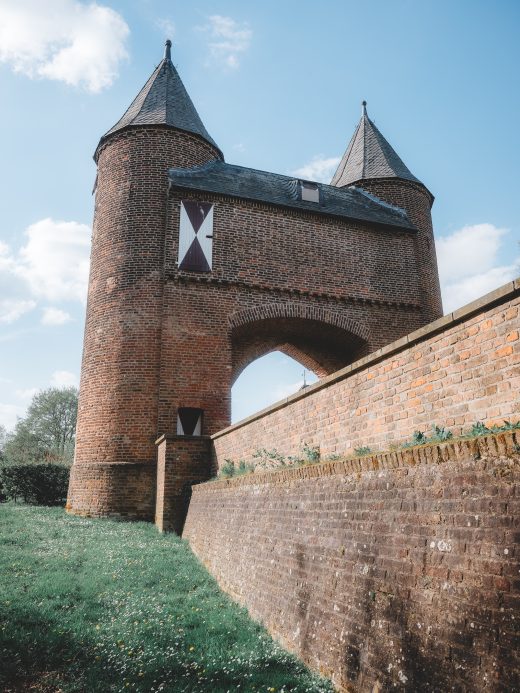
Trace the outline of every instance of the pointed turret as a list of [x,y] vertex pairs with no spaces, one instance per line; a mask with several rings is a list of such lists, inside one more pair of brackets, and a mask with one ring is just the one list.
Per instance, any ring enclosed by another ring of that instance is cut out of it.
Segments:
[[417,232],[416,240],[417,262],[421,269],[418,292],[426,320],[434,320],[442,315],[442,307],[431,215],[431,207],[435,198],[425,185],[414,176],[368,116],[366,108],[366,101],[363,101],[361,119],[330,184],[337,187],[355,186],[398,208],[405,210],[410,221],[415,225]]
[[166,40],[164,57],[120,120],[102,136],[96,151],[95,158],[97,159],[100,147],[108,137],[124,129],[141,126],[153,125],[166,126],[199,136],[216,148],[220,153],[220,150],[205,128],[171,60],[171,40]]
[[398,178],[419,183],[421,182],[413,175],[375,125],[368,117],[366,107],[366,101],[362,101],[362,116],[354,134],[332,179],[331,184],[340,187],[369,179]]

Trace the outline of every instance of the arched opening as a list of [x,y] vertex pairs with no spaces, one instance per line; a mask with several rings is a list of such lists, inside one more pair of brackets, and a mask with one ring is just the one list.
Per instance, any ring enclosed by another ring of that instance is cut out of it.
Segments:
[[231,390],[231,419],[234,423],[300,390],[304,384],[310,385],[318,380],[318,376],[312,371],[307,369],[298,361],[279,351],[274,351],[260,357],[251,363],[240,373]]
[[[321,378],[338,370],[368,353],[368,335],[360,325],[335,314],[320,310],[313,313],[307,307],[304,311],[298,306],[280,306],[266,306],[235,313],[230,319],[231,325],[232,368],[231,383],[235,383],[241,374],[249,365],[268,354],[280,353],[275,359],[262,362],[250,372],[246,382],[250,392],[263,392],[262,397],[250,396],[250,402],[258,402],[260,406],[253,409],[237,403],[245,396],[239,394],[244,384],[233,390],[232,419],[236,421],[290,394],[283,389],[303,378],[304,368]],[[285,368],[289,373],[287,380],[283,374],[283,369],[279,363],[282,356],[289,357],[297,363],[289,367],[289,361],[285,361]],[[275,372],[268,375],[269,363]],[[239,410],[242,414],[247,408],[247,414],[239,415]],[[300,377],[295,377],[297,371]]]

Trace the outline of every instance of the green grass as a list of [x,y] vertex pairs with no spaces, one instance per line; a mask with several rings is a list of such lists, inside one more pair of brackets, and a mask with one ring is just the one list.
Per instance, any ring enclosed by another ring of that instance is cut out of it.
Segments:
[[66,515],[62,509],[0,504],[0,691],[80,692],[139,691],[219,692],[230,691],[333,691],[330,683],[311,674],[300,662],[279,647],[259,625],[223,594],[183,541],[172,535],[160,535],[150,524],[84,519]]

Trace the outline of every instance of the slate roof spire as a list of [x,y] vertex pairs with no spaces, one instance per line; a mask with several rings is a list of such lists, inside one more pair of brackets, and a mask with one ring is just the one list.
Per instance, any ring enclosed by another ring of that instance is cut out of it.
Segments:
[[101,139],[96,152],[95,159],[100,146],[110,135],[127,128],[148,125],[164,125],[200,136],[220,151],[218,147],[205,128],[171,60],[171,50],[172,42],[168,39],[165,44],[164,57],[122,117]]
[[348,185],[368,179],[383,178],[397,178],[421,183],[418,179],[414,176],[368,116],[366,107],[367,103],[363,100],[361,119],[332,179],[331,184],[338,187]]

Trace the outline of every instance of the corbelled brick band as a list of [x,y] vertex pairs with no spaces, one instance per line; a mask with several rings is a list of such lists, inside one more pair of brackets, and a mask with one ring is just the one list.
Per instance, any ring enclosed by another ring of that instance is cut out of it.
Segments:
[[519,606],[518,521],[520,510],[517,490],[520,477],[520,432],[395,452],[357,460],[337,461],[285,471],[257,473],[234,480],[213,482],[194,487],[184,534],[197,555],[224,588],[289,649],[304,659],[310,666],[331,676],[340,690],[360,692],[389,690],[493,692],[518,690],[520,671],[518,640]]
[[190,499],[192,485],[208,480],[210,476],[210,438],[206,436],[162,436],[157,440],[158,452],[157,483],[157,492],[155,518],[155,523],[160,531],[173,531],[181,535]]
[[433,423],[449,428],[456,434],[480,420],[489,424],[520,419],[520,346],[519,331],[520,279],[373,353],[303,391],[214,435],[214,466],[219,467],[225,459],[254,461],[253,454],[260,448],[275,449],[283,455],[296,455],[304,444],[319,447],[322,456],[353,453],[355,448],[368,446],[374,449],[387,449],[389,445],[409,440],[415,430],[428,431]]

